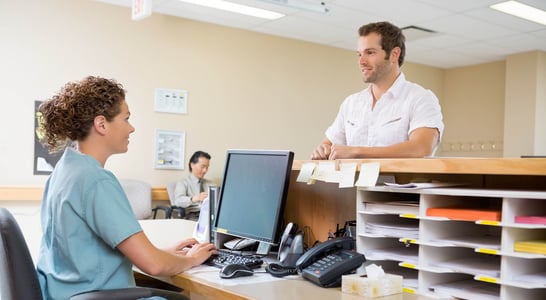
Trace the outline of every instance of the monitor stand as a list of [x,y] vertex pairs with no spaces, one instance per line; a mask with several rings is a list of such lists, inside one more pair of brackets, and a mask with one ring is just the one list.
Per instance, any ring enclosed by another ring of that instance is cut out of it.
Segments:
[[259,243],[258,247],[256,251],[256,255],[261,255],[265,256],[269,254],[269,251],[271,247],[271,244],[263,242],[259,242]]

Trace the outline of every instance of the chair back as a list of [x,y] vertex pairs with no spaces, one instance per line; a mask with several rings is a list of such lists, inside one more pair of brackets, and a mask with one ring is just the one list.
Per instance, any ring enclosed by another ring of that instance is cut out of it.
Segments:
[[0,208],[0,299],[10,300],[13,299],[35,299],[39,300],[43,299],[36,270],[26,242],[19,226],[11,213],[6,208]]
[[175,205],[175,190],[177,182],[178,181],[171,181],[173,182],[169,182],[166,186],[166,189],[168,194],[170,203],[171,205]]
[[120,179],[120,183],[126,194],[128,198],[133,211],[138,219],[147,219],[151,217],[152,213],[152,206],[151,185],[143,181],[131,179]]

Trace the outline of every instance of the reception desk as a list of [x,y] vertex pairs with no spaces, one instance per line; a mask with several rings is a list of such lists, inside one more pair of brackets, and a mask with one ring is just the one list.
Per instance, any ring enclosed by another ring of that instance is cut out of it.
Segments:
[[[444,187],[421,189],[394,188],[385,186],[341,188],[335,183],[318,182],[312,185],[295,181],[303,164],[313,161],[295,161],[285,214],[286,221],[296,222],[301,228],[309,228],[310,233],[305,239],[310,246],[316,241],[324,241],[338,226],[342,226],[347,220],[356,220],[357,251],[363,253],[369,262],[380,264],[390,273],[402,274],[405,280],[404,290],[408,293],[435,297],[448,290],[451,296],[470,299],[479,299],[490,296],[502,300],[517,299],[542,300],[546,285],[545,254],[515,251],[515,243],[546,239],[546,224],[521,224],[514,221],[516,216],[546,216],[546,158],[427,158],[423,159],[392,159],[340,160],[335,163],[356,162],[359,167],[362,163],[379,162],[380,174],[389,176],[397,183],[420,182],[438,182],[451,184]],[[492,210],[499,214],[499,219],[480,219],[464,221],[447,217],[431,217],[426,210],[444,207]],[[418,204],[414,213],[378,212],[369,208],[373,205],[384,206],[390,202],[402,200]],[[378,225],[386,229],[413,223],[416,232],[372,232],[371,228]]]
[[[460,182],[473,188],[546,190],[546,158],[426,158],[424,159],[373,159],[351,160],[336,160],[337,164],[345,162],[357,162],[357,173],[362,163],[378,162],[380,166],[380,174],[393,176],[398,183],[407,183],[415,180],[422,181]],[[305,183],[295,182],[303,163],[316,162],[320,161],[298,160],[294,161],[285,214],[286,222],[296,222],[301,228],[306,227],[312,232],[308,242],[322,241],[327,240],[329,232],[334,232],[337,225],[343,226],[345,222],[356,218],[356,188],[340,188],[334,183],[317,182],[311,185]]]

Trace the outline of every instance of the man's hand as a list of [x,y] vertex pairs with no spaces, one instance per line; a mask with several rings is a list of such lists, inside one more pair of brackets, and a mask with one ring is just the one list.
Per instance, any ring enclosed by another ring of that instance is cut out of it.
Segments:
[[311,156],[311,159],[314,160],[328,160],[331,153],[331,144],[329,143],[325,143],[323,142],[314,150]]
[[205,200],[208,196],[208,193],[206,192],[201,192],[201,193],[192,197],[192,202],[201,202]]
[[350,158],[354,158],[354,154],[352,153],[353,147],[348,146],[339,144],[333,144],[330,148],[330,153],[328,159],[333,160],[337,159]]

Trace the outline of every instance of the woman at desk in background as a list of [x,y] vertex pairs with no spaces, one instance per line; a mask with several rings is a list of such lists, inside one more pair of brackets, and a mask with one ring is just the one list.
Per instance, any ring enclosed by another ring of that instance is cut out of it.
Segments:
[[204,178],[209,168],[211,156],[207,153],[202,151],[196,151],[191,157],[188,164],[190,172],[188,176],[177,182],[175,189],[175,194],[174,205],[185,208],[185,219],[197,221],[198,220],[202,202],[208,197],[208,187],[215,184],[213,182]]
[[405,51],[405,37],[399,28],[387,22],[378,22],[360,26],[357,51],[359,64],[364,83],[370,83],[367,88],[346,98],[341,105],[338,115],[326,132],[326,137],[311,155],[311,159],[374,158],[391,158],[424,157],[433,155],[441,139],[444,126],[439,101],[433,92],[406,80],[400,69],[404,61]]
[[44,135],[42,142],[52,151],[65,151],[45,185],[41,210],[41,221],[43,233],[37,267],[40,284],[45,299],[69,299],[72,295],[86,291],[134,287],[133,264],[146,273],[158,276],[168,276],[180,273],[204,262],[216,250],[212,244],[200,244],[194,239],[187,239],[166,250],[157,249],[145,235],[131,208],[123,189],[114,174],[104,168],[108,158],[113,154],[124,153],[128,150],[129,136],[135,129],[129,122],[130,114],[123,87],[115,81],[98,77],[87,77],[81,81],[67,83],[60,92],[40,106],[41,125]]

